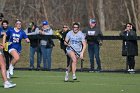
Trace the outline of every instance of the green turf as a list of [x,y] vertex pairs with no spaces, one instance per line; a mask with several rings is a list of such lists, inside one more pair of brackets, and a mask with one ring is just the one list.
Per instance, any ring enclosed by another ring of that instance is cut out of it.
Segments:
[[[77,74],[76,74],[78,79],[77,81],[73,81],[71,75],[70,76],[70,82],[64,82],[64,72],[57,72],[35,71],[15,71],[15,74],[13,78],[12,77],[12,81],[16,83],[18,85],[14,88],[10,89],[4,89],[2,86],[2,82],[0,82],[0,93],[140,93],[140,74],[134,74],[116,73],[95,73],[81,72],[77,72]],[[1,78],[0,81],[2,81]]]

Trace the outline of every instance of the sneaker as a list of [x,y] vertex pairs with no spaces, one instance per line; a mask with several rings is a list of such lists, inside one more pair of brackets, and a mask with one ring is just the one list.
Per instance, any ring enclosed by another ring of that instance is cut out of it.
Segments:
[[73,80],[77,80],[76,76],[73,76]]
[[69,77],[67,73],[65,76],[65,80],[63,81],[67,82],[69,79]]
[[11,88],[16,86],[16,84],[13,84],[8,81],[4,83],[4,88]]
[[10,75],[9,70],[7,70],[6,75],[7,75],[7,79],[10,79]]
[[36,69],[37,71],[41,70],[41,67],[39,65]]
[[13,70],[14,68],[11,64],[9,67],[9,71],[10,75],[13,75]]
[[99,72],[102,70],[101,67],[97,67],[96,71],[100,71]]
[[136,70],[132,69],[130,70],[133,72]]
[[88,71],[90,72],[94,72],[94,69],[92,68]]
[[132,70],[130,69],[128,69],[128,72]]
[[134,72],[136,70],[132,69],[128,69],[128,72]]
[[34,65],[33,67],[29,67],[29,70],[34,70]]
[[89,72],[94,72],[94,70],[89,70]]

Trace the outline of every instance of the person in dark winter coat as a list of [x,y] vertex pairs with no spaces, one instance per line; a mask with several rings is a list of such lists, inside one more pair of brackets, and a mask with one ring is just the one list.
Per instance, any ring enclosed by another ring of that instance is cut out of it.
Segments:
[[[34,56],[36,51],[37,55],[37,70],[40,70],[41,58],[42,58],[41,51],[41,47],[40,47],[38,38],[34,39],[36,38],[31,39],[33,38],[29,38],[30,40],[30,55],[29,53],[30,57],[29,55],[30,63],[29,70],[34,70]],[[25,31],[28,36],[33,35],[38,35],[39,33],[39,29],[35,23],[34,22],[30,22],[26,30]]]
[[125,27],[124,31],[121,32],[120,35],[121,36],[125,37],[124,38],[122,45],[122,56],[126,56],[127,58],[127,63],[129,67],[128,71],[130,72],[134,72],[135,62],[135,56],[138,56],[138,46],[137,42],[136,37],[137,36],[136,31],[131,23],[127,23]]
[[67,57],[67,66],[66,71],[68,71],[68,68],[70,64],[70,58],[67,54],[66,49],[67,46],[63,43],[66,42],[64,40],[68,32],[70,31],[68,26],[67,25],[63,25],[63,28],[61,32],[59,33],[62,35],[62,39],[60,39],[60,44],[61,50],[62,48]]

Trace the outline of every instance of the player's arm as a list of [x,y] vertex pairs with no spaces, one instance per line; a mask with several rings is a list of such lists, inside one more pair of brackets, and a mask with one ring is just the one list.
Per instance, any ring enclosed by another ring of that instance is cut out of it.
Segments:
[[68,38],[65,38],[64,43],[66,46],[69,46],[68,42]]
[[30,43],[30,42],[29,38],[27,38],[24,40],[28,43]]
[[83,46],[80,56],[81,59],[83,59],[84,51],[85,53],[87,42],[86,44],[85,36],[86,35],[82,34],[82,41],[81,41]]
[[82,41],[83,48],[81,52],[80,58],[83,59],[83,56],[86,49],[86,41]]
[[23,32],[23,37],[27,43],[30,43],[30,41],[28,37],[24,31]]
[[67,33],[65,39],[64,40],[64,44],[67,46],[69,46],[69,43],[70,35],[71,34]]

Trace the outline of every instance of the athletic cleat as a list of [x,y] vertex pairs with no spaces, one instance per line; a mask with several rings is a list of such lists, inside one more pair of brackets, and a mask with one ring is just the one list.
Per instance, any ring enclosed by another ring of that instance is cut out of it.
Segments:
[[76,76],[73,76],[73,80],[77,80]]
[[9,67],[9,71],[10,75],[13,75],[13,70],[14,68],[11,64]]
[[12,88],[16,86],[16,84],[13,84],[7,81],[8,82],[4,83],[4,88]]
[[65,77],[65,80],[63,81],[67,82],[69,80],[69,76],[67,74]]
[[6,75],[7,75],[7,79],[10,79],[10,75],[9,70],[7,70]]

